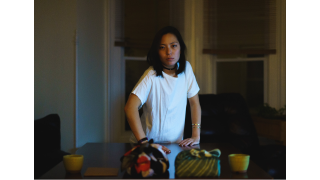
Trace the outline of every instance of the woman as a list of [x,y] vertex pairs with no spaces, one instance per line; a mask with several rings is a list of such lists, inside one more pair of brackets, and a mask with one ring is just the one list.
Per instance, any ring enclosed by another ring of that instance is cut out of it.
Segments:
[[[200,133],[201,111],[198,96],[199,88],[192,70],[190,63],[186,61],[185,54],[186,46],[178,30],[171,25],[162,29],[156,34],[151,47],[148,53],[147,60],[151,66],[144,73],[134,88],[128,99],[125,109],[125,113],[134,136],[129,140],[132,142],[145,143],[148,139],[153,139],[157,143],[179,143],[180,146],[194,145],[200,143]],[[190,104],[192,120],[192,137],[185,139],[183,137],[187,99],[188,98]],[[143,113],[140,120],[138,109],[143,105]],[[161,146],[166,153],[171,153],[168,148]]]

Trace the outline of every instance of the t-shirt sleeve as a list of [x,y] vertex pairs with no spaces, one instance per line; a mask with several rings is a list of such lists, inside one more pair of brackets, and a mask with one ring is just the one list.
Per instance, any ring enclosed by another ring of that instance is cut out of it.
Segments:
[[135,94],[140,99],[141,103],[140,107],[139,108],[145,103],[149,94],[151,88],[152,82],[152,76],[151,78],[152,71],[151,73],[152,69],[150,68],[148,69],[147,69],[141,77],[131,93]]
[[186,71],[188,83],[188,86],[187,97],[190,98],[194,96],[198,93],[200,89],[196,80],[196,78],[194,74],[191,66],[189,62],[187,60],[186,65]]

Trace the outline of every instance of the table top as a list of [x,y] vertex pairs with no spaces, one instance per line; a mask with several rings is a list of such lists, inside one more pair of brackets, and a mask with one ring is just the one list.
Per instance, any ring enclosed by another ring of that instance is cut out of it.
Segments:
[[[121,165],[120,158],[128,151],[134,147],[134,145],[130,143],[87,143],[76,151],[76,154],[82,154],[84,157],[83,167],[82,168],[81,173],[76,174],[72,174],[66,173],[63,163],[62,161],[42,176],[40,179],[104,179],[109,178],[113,179],[122,178],[131,178],[124,172],[126,171],[121,172]],[[175,167],[174,165],[175,159],[179,152],[184,150],[188,150],[193,148],[197,148],[204,149],[208,151],[219,148],[221,152],[220,160],[221,170],[220,176],[216,178],[237,179],[247,178],[254,179],[272,179],[272,177],[263,170],[252,161],[250,161],[247,173],[243,174],[233,173],[229,165],[228,158],[228,154],[242,153],[230,144],[226,143],[201,143],[195,146],[181,147],[177,144],[160,144],[165,146],[171,150],[171,153],[167,155],[169,161],[169,165],[168,174],[163,178],[168,178],[172,179],[175,178]],[[85,177],[83,176],[88,167],[98,167],[119,168],[119,172],[117,177]]]

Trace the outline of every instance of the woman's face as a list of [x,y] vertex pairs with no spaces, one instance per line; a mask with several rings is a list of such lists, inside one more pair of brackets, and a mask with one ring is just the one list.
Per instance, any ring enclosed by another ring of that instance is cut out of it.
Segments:
[[178,61],[180,57],[180,46],[179,42],[176,37],[176,36],[170,33],[163,35],[159,46],[159,56],[161,61],[163,65],[164,66],[168,68],[173,68]]

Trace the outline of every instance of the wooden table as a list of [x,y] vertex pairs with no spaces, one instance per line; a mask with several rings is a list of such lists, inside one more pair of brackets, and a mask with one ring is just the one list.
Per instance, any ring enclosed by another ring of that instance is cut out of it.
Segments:
[[[109,178],[113,179],[122,178],[126,178],[129,176],[124,172],[120,172],[121,166],[120,157],[133,147],[133,144],[127,143],[88,143],[76,151],[76,154],[81,154],[84,156],[84,160],[83,167],[81,173],[77,174],[72,174],[66,173],[63,163],[62,161],[49,171],[43,175],[40,179],[104,179]],[[225,143],[201,143],[200,145],[189,147],[181,147],[177,144],[162,144],[169,148],[172,152],[168,154],[169,164],[169,174],[165,177],[175,179],[175,169],[174,162],[176,157],[179,152],[193,148],[197,148],[204,149],[208,151],[217,148],[221,150],[220,162],[221,168],[221,173],[219,178],[234,179],[250,178],[251,179],[271,179],[273,178],[254,163],[255,162],[250,161],[247,173],[241,174],[233,173],[229,165],[228,158],[228,154],[239,153],[241,152],[235,148],[231,144]],[[119,168],[119,173],[117,177],[84,177],[83,175],[88,167],[100,167]]]

